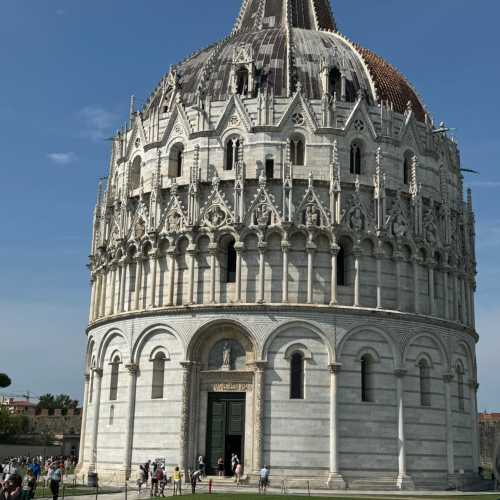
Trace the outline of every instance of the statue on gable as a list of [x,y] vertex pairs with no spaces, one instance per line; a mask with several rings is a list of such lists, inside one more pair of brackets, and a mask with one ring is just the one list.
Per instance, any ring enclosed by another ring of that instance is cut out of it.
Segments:
[[266,226],[270,224],[271,214],[271,210],[269,206],[267,204],[263,203],[256,208],[255,217],[256,220],[256,224],[260,226]]
[[395,218],[392,227],[394,236],[397,238],[404,238],[406,235],[408,230],[408,226],[405,220],[401,214],[397,214]]
[[229,343],[230,342],[225,342],[224,347],[223,345],[222,360],[222,370],[231,370],[231,347]]
[[317,206],[313,204],[309,204],[306,209],[305,214],[305,222],[307,227],[318,226],[320,226],[320,214],[319,210]]
[[215,228],[217,228],[225,224],[227,219],[227,215],[220,206],[214,205],[206,212],[205,219],[208,224],[209,225]]
[[434,245],[438,240],[437,235],[437,228],[434,222],[434,217],[431,209],[428,209],[425,214],[424,219],[424,232],[425,238],[430,245]]
[[174,210],[168,214],[166,222],[166,228],[167,232],[172,233],[180,232],[181,226],[182,217],[180,213]]
[[134,227],[134,239],[139,240],[144,236],[145,232],[145,222],[143,219],[139,219],[136,223]]
[[351,228],[354,232],[360,232],[363,230],[364,226],[364,217],[360,208],[356,207],[352,212],[349,220],[349,224]]

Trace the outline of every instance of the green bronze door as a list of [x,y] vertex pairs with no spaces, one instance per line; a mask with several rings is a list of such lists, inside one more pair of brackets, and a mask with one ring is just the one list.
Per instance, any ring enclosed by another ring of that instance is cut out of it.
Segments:
[[220,457],[224,458],[225,470],[225,475],[231,475],[231,457],[233,453],[236,453],[241,463],[243,463],[244,439],[245,401],[245,393],[209,393],[208,402],[207,429],[207,464],[209,472],[215,474],[217,471],[217,462]]

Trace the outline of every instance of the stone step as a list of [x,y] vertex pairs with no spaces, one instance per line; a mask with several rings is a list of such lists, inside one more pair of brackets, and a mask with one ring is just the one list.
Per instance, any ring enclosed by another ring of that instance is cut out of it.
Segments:
[[348,489],[355,490],[364,491],[368,490],[377,491],[394,491],[398,490],[396,483],[396,478],[385,476],[380,477],[368,478],[362,478],[353,480],[348,482]]

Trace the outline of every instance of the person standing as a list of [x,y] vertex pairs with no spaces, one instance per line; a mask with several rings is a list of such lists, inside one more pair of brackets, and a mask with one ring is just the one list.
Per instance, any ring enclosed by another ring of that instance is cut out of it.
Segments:
[[179,466],[176,466],[173,473],[173,495],[182,495],[182,473],[180,470]]
[[238,457],[236,453],[233,453],[231,459],[231,469],[234,476],[236,468],[236,467],[240,462]]
[[53,500],[58,500],[59,494],[60,485],[62,478],[62,468],[59,464],[55,463],[51,468],[49,477],[50,481],[49,486],[51,492],[53,496]]
[[204,461],[203,456],[200,455],[198,459],[198,470],[202,471],[201,472],[201,476],[204,477],[206,476],[206,471],[205,473],[206,467]]
[[221,477],[225,476],[224,475],[224,461],[223,457],[219,457],[217,463],[218,476]]
[[34,497],[34,493],[36,481],[31,470],[28,470],[26,474],[23,479],[22,486],[22,491],[21,500],[29,500]]
[[191,482],[192,494],[194,495],[196,492],[196,487],[197,483],[202,481],[202,471],[200,470],[196,470],[191,476]]
[[259,474],[259,494],[265,494],[269,483],[269,473],[270,473],[269,469],[267,465],[264,465]]
[[236,486],[239,487],[240,485],[241,478],[242,474],[242,467],[241,463],[239,463],[236,465],[235,472],[235,478]]

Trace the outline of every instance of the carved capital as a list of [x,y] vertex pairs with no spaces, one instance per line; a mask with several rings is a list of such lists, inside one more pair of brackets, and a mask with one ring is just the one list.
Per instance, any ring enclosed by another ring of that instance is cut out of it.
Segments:
[[234,246],[235,251],[238,253],[242,252],[244,249],[244,243],[240,241],[239,241],[235,243]]
[[341,363],[333,362],[335,363],[330,363],[328,366],[331,374],[337,374],[340,372],[342,365]]
[[264,371],[268,364],[268,361],[264,360],[259,360],[251,363],[248,365],[256,371]]
[[449,383],[453,380],[454,376],[454,373],[450,371],[443,374],[443,380],[445,383]]
[[103,376],[103,370],[100,368],[93,368],[93,371],[96,376],[101,377]]
[[265,252],[267,248],[267,243],[263,241],[259,241],[258,246],[259,251],[261,252]]
[[407,370],[402,368],[398,368],[394,370],[394,374],[396,377],[397,378],[405,378],[403,377],[407,374]]
[[130,364],[125,365],[125,367],[128,371],[130,375],[134,375],[138,373],[139,367],[138,365],[134,363],[130,363]]

